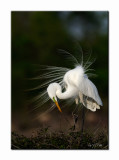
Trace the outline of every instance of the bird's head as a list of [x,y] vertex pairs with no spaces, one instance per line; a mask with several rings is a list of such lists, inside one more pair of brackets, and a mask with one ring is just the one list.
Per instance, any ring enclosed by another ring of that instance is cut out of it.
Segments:
[[62,112],[62,111],[59,105],[57,100],[56,93],[57,90],[61,90],[61,88],[59,84],[57,83],[52,83],[48,86],[47,91],[49,96],[56,105],[59,111]]

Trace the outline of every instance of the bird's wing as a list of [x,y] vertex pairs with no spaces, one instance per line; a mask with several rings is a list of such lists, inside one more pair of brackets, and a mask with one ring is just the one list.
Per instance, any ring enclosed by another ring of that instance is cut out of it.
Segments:
[[95,111],[97,110],[95,109],[100,109],[100,107],[96,102],[91,99],[89,100],[88,98],[86,101],[86,107],[89,109],[94,112]]
[[100,97],[98,93],[98,91],[96,87],[88,78],[84,78],[78,85],[79,91],[86,96],[93,99],[93,101],[94,99],[96,103],[101,106],[103,105]]
[[97,110],[95,109],[100,109],[100,107],[96,102],[96,101],[91,98],[90,98],[86,96],[80,92],[79,93],[80,103],[81,103],[88,109],[94,112]]

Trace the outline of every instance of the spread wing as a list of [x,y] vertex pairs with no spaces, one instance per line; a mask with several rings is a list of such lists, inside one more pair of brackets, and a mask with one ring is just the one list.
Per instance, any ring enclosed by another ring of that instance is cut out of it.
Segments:
[[[84,78],[83,79],[78,86],[79,89],[81,93],[89,98],[90,98],[95,101],[98,105],[102,106],[103,105],[100,97],[98,93],[98,91],[95,85],[86,77]],[[89,102],[92,100],[88,99],[87,103],[90,104]]]

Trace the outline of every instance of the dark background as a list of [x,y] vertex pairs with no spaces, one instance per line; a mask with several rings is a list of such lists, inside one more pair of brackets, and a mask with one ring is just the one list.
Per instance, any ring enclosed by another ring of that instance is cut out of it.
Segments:
[[[103,107],[99,110],[95,112],[88,111],[86,116],[85,125],[86,128],[102,128],[108,129],[108,12],[60,12],[11,12],[11,34],[12,42],[11,44],[12,48],[11,52],[12,66],[12,130],[16,130],[26,135],[30,135],[33,130],[39,127],[43,127],[50,126],[51,130],[59,130],[59,122],[60,120],[60,129],[62,128],[64,130],[69,127],[66,121],[62,119],[57,111],[53,111],[44,117],[34,120],[35,116],[41,113],[39,109],[34,112],[28,112],[33,106],[28,102],[31,98],[39,92],[37,91],[31,92],[27,90],[38,85],[38,84],[42,82],[28,80],[38,74],[37,70],[41,64],[47,65],[60,66],[64,66],[66,65],[63,60],[58,54],[57,49],[63,49],[68,51],[73,54],[74,54],[77,42],[80,45],[85,55],[92,53],[92,57],[95,57],[96,59],[95,63],[90,67],[95,69],[96,78],[91,79],[97,87],[101,98],[103,102]],[[71,112],[68,108],[64,111],[71,124],[73,123]],[[79,119],[79,127],[80,125],[80,117]],[[78,123],[77,128],[78,130]]]

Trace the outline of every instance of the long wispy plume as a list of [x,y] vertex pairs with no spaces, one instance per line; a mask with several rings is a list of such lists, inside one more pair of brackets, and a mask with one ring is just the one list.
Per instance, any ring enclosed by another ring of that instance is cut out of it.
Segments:
[[[55,82],[60,84],[62,88],[62,90],[63,90],[67,89],[64,87],[66,87],[63,81],[63,78],[66,72],[67,72],[72,69],[71,68],[63,67],[54,66],[44,65],[40,65],[40,69],[39,70],[43,73],[36,77],[30,79],[33,80],[39,80],[40,83],[41,84],[33,88],[29,89],[29,91],[31,91],[38,90],[38,91],[42,90],[39,94],[32,99],[31,98],[31,103],[33,103],[34,107],[31,111],[37,110],[37,109],[41,108],[44,104],[48,102],[50,98],[48,96],[47,92],[47,88],[49,84]],[[84,56],[82,48],[80,46],[80,52],[75,55],[72,54],[67,51],[60,49],[58,49],[58,53],[59,52],[61,56],[63,56],[66,61],[66,62],[70,62],[71,65],[72,63],[72,67],[74,67],[80,65],[84,68],[85,74],[86,76],[91,77],[95,76],[95,74],[91,73],[88,72],[90,71],[94,71],[93,69],[89,69],[89,68],[94,62],[94,60],[91,60],[91,53],[88,57],[86,61],[84,61]],[[55,105],[51,105],[49,109],[49,106],[45,113],[47,113],[51,111],[55,108]],[[69,105],[73,104],[74,100],[73,102],[71,98],[71,101],[66,102],[64,105],[64,107],[68,105]],[[41,82],[42,80],[42,84]]]

